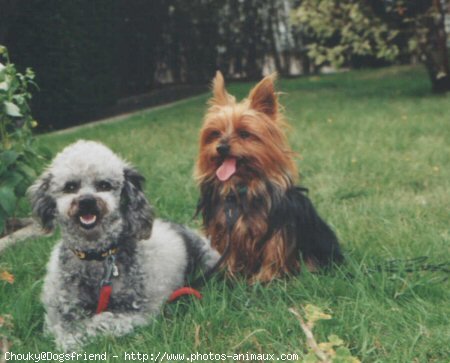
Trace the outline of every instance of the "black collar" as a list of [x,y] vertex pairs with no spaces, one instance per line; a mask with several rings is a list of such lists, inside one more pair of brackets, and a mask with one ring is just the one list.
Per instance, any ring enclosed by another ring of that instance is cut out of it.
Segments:
[[113,243],[106,248],[100,251],[92,249],[86,250],[71,249],[72,252],[81,260],[91,261],[92,260],[101,261],[105,260],[108,256],[115,255],[116,255],[119,249],[118,245],[117,243]]

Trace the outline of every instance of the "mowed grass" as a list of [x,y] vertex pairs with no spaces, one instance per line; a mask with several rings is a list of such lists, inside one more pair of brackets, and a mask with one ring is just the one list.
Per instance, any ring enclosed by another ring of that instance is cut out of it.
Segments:
[[[325,341],[330,334],[337,334],[358,358],[365,362],[448,362],[450,358],[450,291],[447,271],[405,271],[405,264],[399,263],[397,272],[378,268],[391,259],[408,259],[426,255],[430,264],[449,263],[450,255],[450,96],[432,96],[425,72],[421,68],[396,67],[278,81],[277,89],[284,93],[279,97],[291,126],[288,132],[292,148],[299,153],[298,163],[301,174],[301,184],[310,190],[309,194],[320,212],[338,234],[347,259],[346,264],[332,273],[312,274],[305,271],[297,277],[269,284],[249,286],[243,282],[230,284],[215,278],[202,289],[203,301],[184,300],[164,307],[161,315],[150,325],[122,338],[102,337],[84,348],[89,353],[109,352],[108,362],[122,361],[124,352],[159,353],[276,353],[297,353],[301,358],[306,350],[305,338],[297,321],[287,308],[314,304],[333,315],[332,319],[318,323],[314,331],[318,341]],[[199,194],[191,175],[198,150],[198,134],[208,94],[166,108],[141,112],[117,122],[81,128],[67,133],[41,135],[38,140],[56,152],[79,138],[100,140],[136,166],[147,178],[146,193],[161,217],[199,227],[199,221],[192,219]],[[52,237],[29,240],[8,249],[0,258],[0,265],[16,276],[15,284],[0,283],[0,315],[12,314],[14,326],[10,331],[13,352],[55,351],[52,340],[42,334],[44,311],[39,299],[46,264],[51,248],[58,238],[58,233]],[[248,92],[251,84],[238,83],[229,85],[229,92],[243,98]]]

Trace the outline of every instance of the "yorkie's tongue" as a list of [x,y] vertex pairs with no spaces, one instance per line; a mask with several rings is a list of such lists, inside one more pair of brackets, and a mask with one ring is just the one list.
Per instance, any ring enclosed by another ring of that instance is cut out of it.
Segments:
[[216,174],[220,181],[225,181],[229,179],[236,171],[236,158],[230,157],[225,159],[218,169],[217,168]]

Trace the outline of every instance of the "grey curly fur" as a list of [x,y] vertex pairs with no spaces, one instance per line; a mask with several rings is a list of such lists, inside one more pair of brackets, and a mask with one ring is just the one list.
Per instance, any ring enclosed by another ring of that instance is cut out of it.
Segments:
[[[46,330],[54,336],[58,348],[65,351],[79,347],[98,334],[108,334],[119,336],[131,332],[135,327],[147,324],[174,290],[183,285],[187,274],[200,264],[208,268],[214,265],[220,255],[210,247],[209,242],[186,227],[154,218],[153,211],[142,190],[144,179],[140,174],[105,146],[97,142],[81,140],[69,146],[56,156],[50,166],[28,191],[34,213],[45,229],[50,230],[58,223],[61,228],[62,239],[54,246],[48,266],[42,293],[42,301],[46,310],[45,323]],[[105,261],[81,260],[74,254],[73,250],[104,250],[113,244],[120,246],[115,259],[120,274],[112,279],[112,294],[107,311],[96,315],[95,311],[98,300],[100,283],[105,273]],[[94,227],[87,229],[80,223],[80,212],[83,198],[94,199],[97,217]],[[111,190],[99,190],[100,181],[107,181]],[[77,190],[67,190],[70,182],[77,184]]]

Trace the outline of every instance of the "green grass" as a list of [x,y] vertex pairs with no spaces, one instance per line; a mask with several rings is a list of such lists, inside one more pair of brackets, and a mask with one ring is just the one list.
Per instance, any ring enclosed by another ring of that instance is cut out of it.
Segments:
[[[450,287],[443,272],[366,272],[368,268],[394,258],[404,259],[427,255],[430,263],[448,262],[450,238],[449,221],[450,189],[450,96],[432,96],[425,72],[418,68],[396,67],[280,81],[277,88],[284,93],[280,98],[291,126],[289,137],[293,149],[299,152],[298,164],[302,177],[302,184],[310,189],[310,196],[323,216],[337,232],[347,257],[347,264],[332,274],[311,274],[304,272],[298,277],[264,286],[241,283],[230,286],[219,280],[212,280],[203,290],[204,300],[191,302],[184,301],[164,307],[164,313],[156,318],[153,324],[123,338],[101,338],[85,348],[87,352],[117,354],[121,356],[123,352],[218,353],[305,353],[305,339],[297,321],[287,309],[311,303],[332,313],[334,319],[318,323],[315,332],[320,342],[333,333],[344,339],[353,354],[365,362],[448,362],[450,355]],[[162,109],[140,112],[119,122],[78,129],[69,133],[41,135],[38,140],[56,152],[66,145],[80,138],[100,140],[134,164],[147,178],[146,193],[162,217],[197,226],[200,222],[192,220],[198,194],[192,175],[197,149],[198,133],[208,94]],[[14,352],[54,351],[52,340],[42,335],[43,310],[39,297],[49,253],[58,236],[27,241],[8,249],[0,258],[0,266],[12,272],[17,280],[11,285],[0,282],[0,315],[12,314],[14,326],[10,333]],[[239,97],[246,95],[251,84],[230,84],[229,91]],[[110,357],[109,362],[120,361]]]

